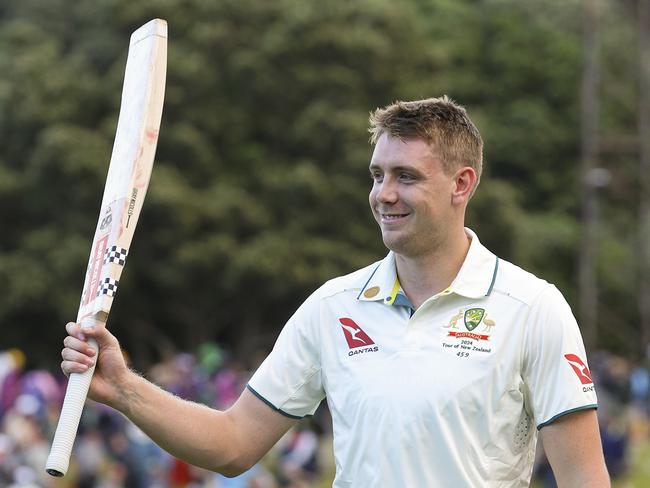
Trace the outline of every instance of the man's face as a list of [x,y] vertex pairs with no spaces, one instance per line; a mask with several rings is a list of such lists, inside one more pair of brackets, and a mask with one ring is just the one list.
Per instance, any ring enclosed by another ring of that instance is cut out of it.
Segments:
[[409,257],[414,257],[435,251],[447,235],[453,218],[452,193],[454,186],[454,176],[445,174],[439,161],[428,144],[420,139],[401,140],[384,133],[377,142],[369,168],[373,183],[369,198],[370,205],[374,216],[380,227],[384,243],[388,248],[397,253]]

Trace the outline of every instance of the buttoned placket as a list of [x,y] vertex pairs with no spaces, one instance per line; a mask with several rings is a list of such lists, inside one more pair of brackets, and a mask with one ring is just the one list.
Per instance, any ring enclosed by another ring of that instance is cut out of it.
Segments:
[[[427,299],[416,309],[411,308],[412,313],[407,322],[405,344],[408,351],[416,352],[423,349],[423,345],[426,341],[424,336],[432,332],[425,327],[430,320],[431,314],[426,310],[437,306],[440,298],[449,294],[447,289]],[[426,320],[427,314],[429,317],[429,321]]]

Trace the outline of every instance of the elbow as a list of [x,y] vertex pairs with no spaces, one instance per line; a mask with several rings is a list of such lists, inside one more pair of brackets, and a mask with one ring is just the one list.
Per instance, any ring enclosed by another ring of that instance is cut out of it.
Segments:
[[216,471],[228,478],[233,478],[238,476],[242,474],[250,469],[255,465],[255,461],[248,460],[244,459],[234,459],[228,463],[219,467]]
[[220,470],[219,469],[220,474],[226,477],[227,478],[234,478],[242,474],[250,468],[246,468],[244,469],[236,467],[228,467]]
[[223,475],[227,478],[234,478],[244,473],[250,469],[254,466],[254,464],[250,464],[229,464],[225,466],[222,466],[218,469],[214,471],[216,471]]

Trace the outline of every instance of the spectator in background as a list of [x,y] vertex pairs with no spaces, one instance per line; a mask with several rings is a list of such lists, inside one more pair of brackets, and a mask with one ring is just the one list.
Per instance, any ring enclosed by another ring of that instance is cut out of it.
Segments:
[[308,488],[315,479],[318,473],[318,461],[319,439],[317,433],[304,424],[290,430],[283,438],[280,442],[280,452],[279,464],[280,478],[282,485],[291,488]]
[[631,397],[633,405],[640,409],[646,415],[650,413],[648,409],[650,400],[650,373],[647,368],[641,365],[634,365],[630,374],[629,382]]
[[629,461],[628,456],[629,434],[625,415],[622,411],[620,417],[617,419],[608,415],[600,417],[600,424],[601,438],[605,460],[612,480],[620,479],[627,475],[629,471]]

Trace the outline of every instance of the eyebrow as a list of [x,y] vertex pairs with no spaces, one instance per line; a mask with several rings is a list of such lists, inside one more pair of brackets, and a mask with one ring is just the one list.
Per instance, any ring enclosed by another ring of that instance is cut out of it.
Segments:
[[[390,168],[391,171],[407,171],[416,173],[420,173],[422,172],[413,166],[403,165],[398,165],[400,166],[395,166]],[[370,164],[369,169],[370,171],[375,170],[382,170],[381,166],[376,164]]]

